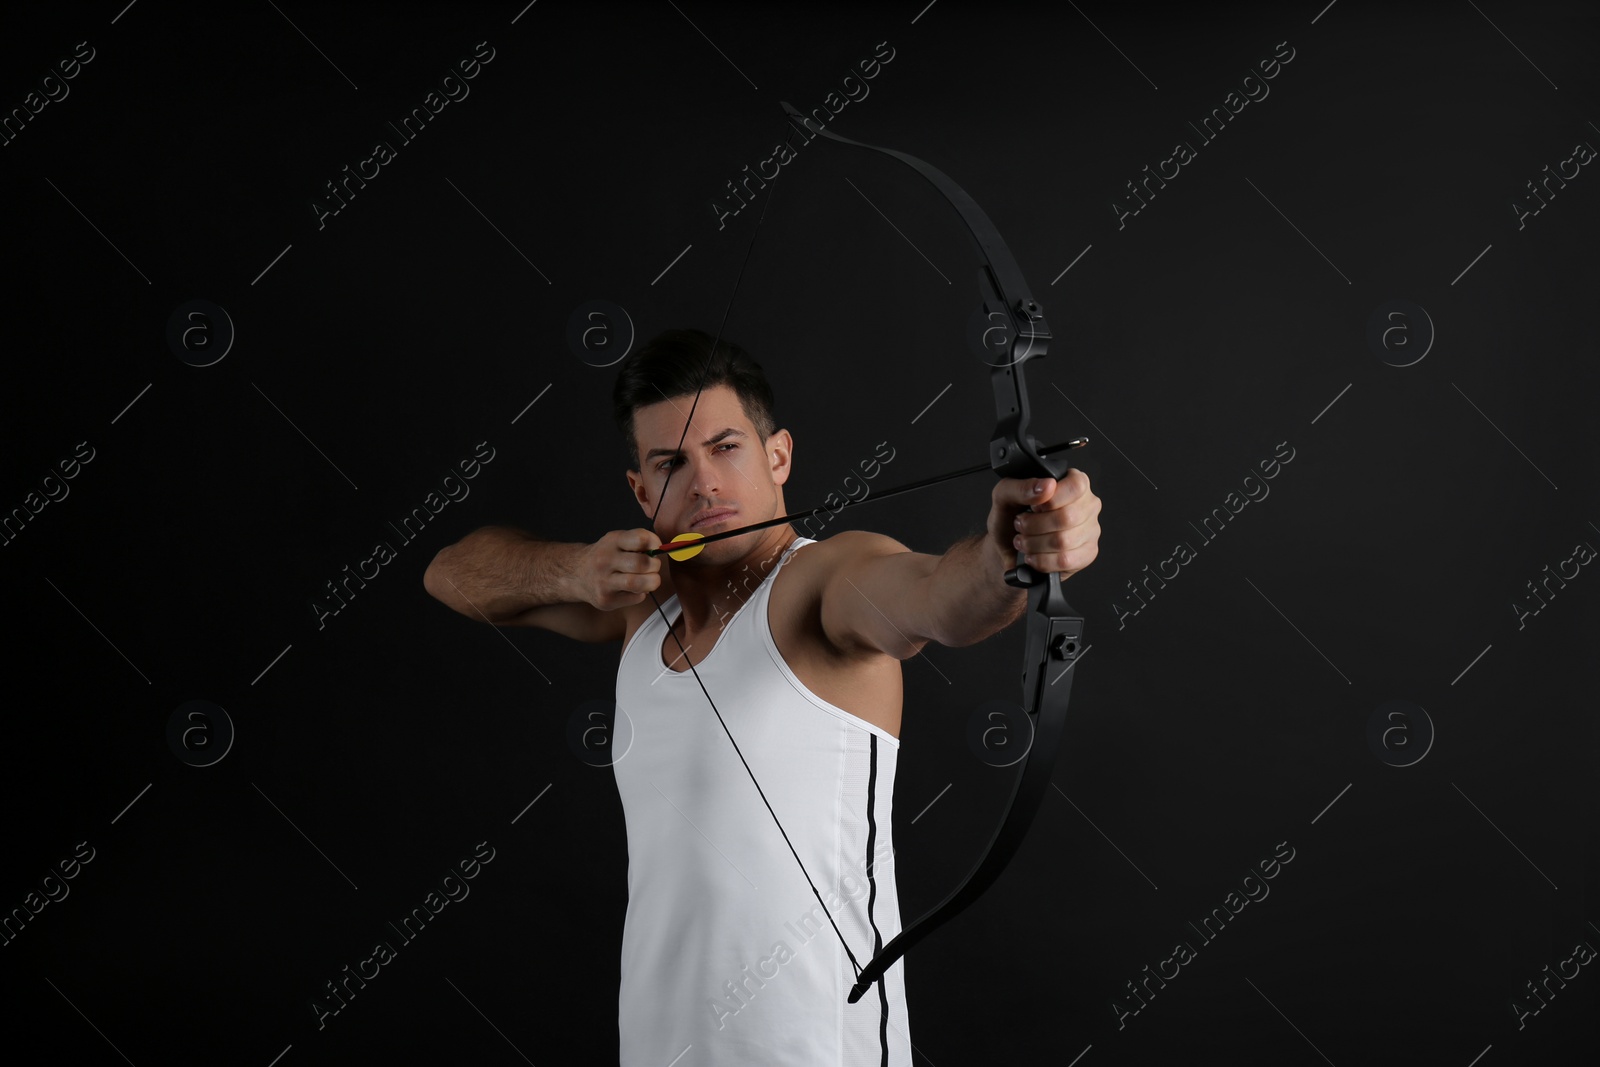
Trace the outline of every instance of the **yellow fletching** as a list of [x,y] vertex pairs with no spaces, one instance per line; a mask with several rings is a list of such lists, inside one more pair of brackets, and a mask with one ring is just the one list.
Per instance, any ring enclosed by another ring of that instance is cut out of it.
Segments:
[[[667,552],[667,556],[675,561],[685,561],[699,554],[703,549],[703,545],[692,545]],[[697,540],[702,539],[705,535],[698,532],[685,532],[675,536],[670,543],[676,543],[692,539]]]

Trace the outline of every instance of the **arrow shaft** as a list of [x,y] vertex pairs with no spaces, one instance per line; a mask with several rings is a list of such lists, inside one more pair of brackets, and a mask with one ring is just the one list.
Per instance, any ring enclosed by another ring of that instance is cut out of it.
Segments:
[[[990,464],[985,463],[929,477],[846,502],[836,507],[822,506],[699,538],[667,543],[654,550],[645,550],[645,554],[654,556],[693,546],[700,546],[724,539],[810,517],[822,512],[834,513],[845,508],[872,501],[880,500],[992,469]],[[1056,445],[1042,451],[1046,454],[1087,444],[1087,438],[1078,438],[1071,441]]]

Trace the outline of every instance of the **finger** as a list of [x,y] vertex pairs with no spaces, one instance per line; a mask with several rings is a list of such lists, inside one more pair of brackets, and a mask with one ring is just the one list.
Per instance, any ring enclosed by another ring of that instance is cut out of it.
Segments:
[[1042,559],[1073,551],[1098,540],[1098,524],[1091,527],[1057,530],[1035,535],[1016,535],[1012,544],[1026,554],[1030,565],[1035,557]]
[[609,580],[608,585],[614,592],[641,596],[659,587],[661,578],[658,573],[631,573],[615,572]]
[[1067,546],[1038,551],[1027,552],[1023,561],[1035,570],[1046,572],[1075,572],[1087,566],[1098,555],[1098,538],[1091,538],[1083,541],[1069,542]]
[[994,502],[1018,507],[1037,506],[1049,500],[1056,487],[1055,478],[1002,478],[997,482],[993,495]]
[[661,564],[661,558],[646,555],[641,552],[625,552],[614,557],[614,572],[631,574],[640,573],[649,573],[659,571]]
[[643,555],[643,553],[633,553],[620,559],[617,570],[629,574],[658,574],[661,569],[661,558],[654,555]]
[[653,547],[653,542],[658,543],[652,531],[642,528],[636,528],[617,532],[614,537],[613,546],[622,551],[635,552],[641,552]]
[[1066,529],[1073,525],[1070,509],[1064,507],[1046,508],[1020,513],[1014,523],[1015,530],[1025,536],[1031,537],[1042,536]]
[[1086,498],[1078,498],[1064,505],[1053,504],[1049,507],[1019,514],[1014,524],[1016,531],[1028,536],[1041,535],[1063,530],[1075,530],[1096,519],[1101,509],[1101,500],[1090,493]]
[[1043,504],[1033,504],[1033,510],[1037,512],[1057,510],[1081,500],[1088,494],[1088,477],[1081,471],[1073,467],[1056,484],[1053,492]]
[[1067,552],[1047,554],[1038,558],[1037,563],[1032,556],[1026,561],[1033,569],[1048,573],[1053,572],[1066,574],[1075,573],[1084,569],[1097,557],[1098,545],[1090,544],[1075,548]]
[[623,531],[618,541],[618,547],[628,551],[641,552],[657,548],[662,543],[657,535],[651,530],[644,528],[637,528],[631,530]]

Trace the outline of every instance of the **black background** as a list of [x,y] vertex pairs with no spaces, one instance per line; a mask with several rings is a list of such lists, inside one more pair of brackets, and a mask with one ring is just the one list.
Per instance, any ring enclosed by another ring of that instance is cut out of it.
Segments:
[[[895,53],[831,128],[928,159],[985,206],[1047,309],[1057,342],[1030,374],[1041,439],[1091,436],[1080,462],[1104,502],[1099,559],[1067,585],[1088,626],[1066,751],[1025,848],[993,891],[906,960],[917,1063],[1589,1063],[1600,979],[1588,966],[1521,1029],[1511,1004],[1581,941],[1600,944],[1594,877],[1596,588],[1587,566],[1519,628],[1526,583],[1600,537],[1592,411],[1598,188],[1588,166],[1520,229],[1512,202],[1579,143],[1600,144],[1593,4],[1005,5],[522,4],[342,7],[254,2],[198,8],[116,1],[8,13],[0,51],[6,113],[83,40],[96,56],[0,153],[6,253],[2,508],[8,515],[81,440],[96,456],[0,553],[7,608],[4,913],[85,840],[96,857],[0,951],[9,1044],[37,1063],[613,1062],[626,843],[612,775],[578,760],[566,737],[579,705],[612,693],[617,649],[472,623],[426,596],[420,578],[434,552],[483,523],[515,523],[562,541],[638,524],[608,406],[614,370],[590,367],[565,344],[569,315],[588,299],[616,301],[642,337],[679,325],[717,331],[748,252],[725,332],[763,361],[798,449],[789,505],[814,506],[883,441],[896,449],[878,487],[981,461],[993,416],[984,369],[962,345],[976,259],[950,207],[900,163],[818,140],[782,170],[754,245],[756,209],[718,225],[709,203],[789,132],[777,100],[812,109],[885,40]],[[1021,630],[909,662],[895,832],[904,912],[916,915],[961,875],[998,819],[1008,779],[966,749],[968,716],[986,699],[1014,697]],[[309,1002],[482,840],[496,852],[460,900],[320,1030]],[[483,40],[495,51],[469,89],[320,229],[310,204]],[[839,517],[933,553],[982,526],[990,487],[982,476]],[[1296,856],[1228,928],[1120,1030],[1114,1001],[1282,841]],[[1140,214],[1121,220],[1110,205],[1284,41],[1295,58]],[[220,363],[187,366],[164,340],[172,311],[193,298],[225,307],[238,336]],[[220,763],[189,767],[166,742],[173,710],[196,698],[223,706],[238,735]],[[1397,298],[1423,307],[1438,334],[1425,359],[1397,368],[1366,343],[1369,315]],[[1425,708],[1437,735],[1420,763],[1391,767],[1366,742],[1373,710],[1396,698]],[[495,457],[409,546],[387,531],[485,440]],[[1192,529],[1284,441],[1295,456],[1212,544]],[[383,538],[399,556],[321,627],[311,601]],[[1134,616],[1112,605],[1182,540],[1198,555]]]

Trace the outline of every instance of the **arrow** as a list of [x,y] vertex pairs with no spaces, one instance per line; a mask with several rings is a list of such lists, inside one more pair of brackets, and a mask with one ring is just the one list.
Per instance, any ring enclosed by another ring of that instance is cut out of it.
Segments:
[[[985,463],[923,479],[854,500],[850,500],[836,507],[823,506],[779,517],[707,536],[692,533],[679,533],[674,540],[654,549],[644,550],[645,554],[652,557],[665,554],[676,561],[684,561],[698,554],[705,545],[719,540],[813,516],[821,512],[834,513],[845,508],[870,501],[880,500],[957,478],[992,470],[992,465]],[[1041,450],[1042,455],[1084,446],[1089,438],[1082,437]]]

